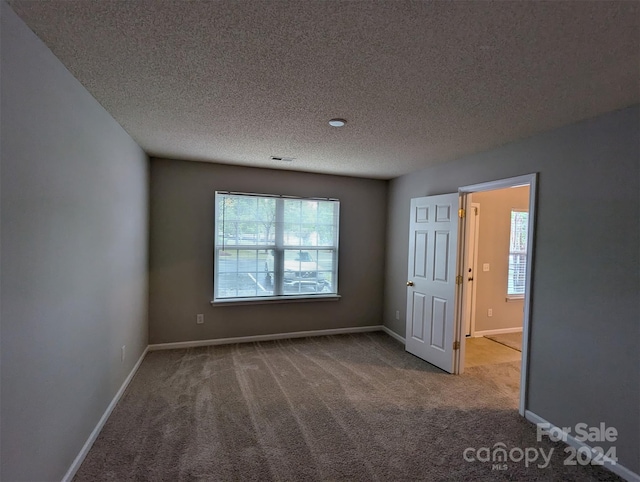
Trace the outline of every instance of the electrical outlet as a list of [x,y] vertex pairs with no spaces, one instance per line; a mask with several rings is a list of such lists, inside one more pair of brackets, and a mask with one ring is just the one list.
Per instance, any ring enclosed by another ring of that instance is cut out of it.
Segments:
[[488,317],[492,317],[493,315],[493,310],[490,308],[489,307],[487,314]]
[[204,322],[204,315],[202,314],[197,314],[196,323],[199,324],[203,324]]
[[126,345],[123,345],[121,348],[121,362],[123,362],[125,361],[125,357]]
[[400,319],[400,313],[398,309],[395,313],[395,317],[397,321],[398,320]]
[[483,271],[485,272],[489,272],[490,270],[490,264],[488,263],[484,263],[483,266]]

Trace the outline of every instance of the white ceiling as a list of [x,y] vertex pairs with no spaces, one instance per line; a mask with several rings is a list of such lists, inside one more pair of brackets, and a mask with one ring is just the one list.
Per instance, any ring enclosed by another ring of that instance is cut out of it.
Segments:
[[[8,0],[15,11],[98,100],[149,154],[156,156],[387,179],[635,103],[640,102],[640,2],[510,1],[235,0],[207,1],[159,0],[104,1],[82,0]],[[331,117],[344,117],[349,123],[341,129],[328,126]],[[296,158],[292,163],[268,160],[271,155]]]

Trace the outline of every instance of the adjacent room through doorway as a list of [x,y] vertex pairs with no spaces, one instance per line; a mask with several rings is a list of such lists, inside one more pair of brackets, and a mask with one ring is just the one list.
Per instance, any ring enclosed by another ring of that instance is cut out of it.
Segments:
[[465,337],[464,368],[484,367],[485,371],[500,378],[500,385],[509,389],[516,398],[520,390],[525,292],[530,189],[529,184],[513,187],[470,193],[467,198],[466,241],[465,289],[467,293],[464,304],[465,318]]

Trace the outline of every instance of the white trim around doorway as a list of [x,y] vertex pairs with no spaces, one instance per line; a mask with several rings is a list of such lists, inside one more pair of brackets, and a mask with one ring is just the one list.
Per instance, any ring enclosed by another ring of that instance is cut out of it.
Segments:
[[[527,409],[527,386],[529,351],[530,321],[532,294],[532,284],[534,251],[537,186],[537,173],[520,176],[461,187],[459,189],[461,207],[467,209],[469,204],[469,194],[477,192],[488,191],[529,185],[529,219],[527,247],[527,267],[525,287],[523,324],[522,328],[523,338],[521,364],[521,373],[519,403],[519,413],[524,417]],[[458,359],[455,365],[458,373],[464,356],[465,329],[463,311],[459,308],[456,321],[456,331],[457,340],[460,344],[460,348],[457,352]],[[461,258],[466,251],[465,242],[466,236],[465,223],[460,223],[464,232],[459,237],[459,255]],[[462,306],[464,294],[463,284],[461,284],[459,293],[460,305]],[[460,259],[457,266],[464,266]]]

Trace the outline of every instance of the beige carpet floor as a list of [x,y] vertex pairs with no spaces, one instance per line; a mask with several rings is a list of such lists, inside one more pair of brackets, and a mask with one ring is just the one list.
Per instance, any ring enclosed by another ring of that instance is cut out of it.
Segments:
[[522,331],[517,333],[509,333],[494,335],[489,335],[484,337],[511,348],[518,351],[522,351]]
[[[520,481],[549,480],[566,481],[621,480],[600,467],[564,466],[563,445],[536,441],[536,428],[517,414],[518,362],[471,368],[462,376],[449,375],[405,352],[402,346],[383,333],[373,333],[153,352],[149,353],[76,475],[75,481],[219,481],[275,480],[290,481],[327,480],[336,481],[439,480],[468,481],[485,480]],[[524,461],[508,463],[505,470],[492,470],[492,463],[464,461],[463,453],[466,448],[492,447],[501,441],[508,449],[531,447],[554,450],[549,468],[526,467]]]

